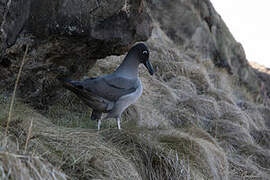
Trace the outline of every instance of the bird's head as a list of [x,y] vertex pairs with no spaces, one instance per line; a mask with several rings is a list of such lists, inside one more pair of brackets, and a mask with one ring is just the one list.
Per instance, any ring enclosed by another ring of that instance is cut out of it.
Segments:
[[149,60],[149,51],[147,47],[144,43],[138,43],[134,45],[129,51],[129,53],[135,56],[136,56],[136,57],[140,63],[144,64],[144,65],[148,70],[148,71],[152,76],[154,73],[154,71],[152,66]]

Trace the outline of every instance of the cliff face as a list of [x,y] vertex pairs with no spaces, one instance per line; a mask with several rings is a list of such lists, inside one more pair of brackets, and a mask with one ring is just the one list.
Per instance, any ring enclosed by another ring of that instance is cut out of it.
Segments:
[[[51,1],[11,0],[13,1],[3,1],[0,5],[0,12],[3,16],[1,28],[2,33],[1,36],[2,41],[1,46],[1,71],[5,72],[0,75],[0,86],[10,90],[9,84],[14,81],[19,62],[23,55],[25,47],[29,46],[28,60],[25,65],[21,82],[21,87],[18,93],[27,101],[40,108],[45,107],[56,99],[57,93],[55,90],[58,86],[54,80],[58,76],[62,76],[66,77],[70,76],[77,78],[83,75],[95,64],[96,60],[111,55],[119,55],[125,53],[131,45],[138,41],[147,40],[151,34],[152,27],[150,18],[142,1],[95,1],[97,0],[75,2],[70,0],[62,1],[49,0]],[[9,46],[10,48],[6,51]]]
[[[19,35],[5,36],[14,25],[18,21],[23,33],[14,45],[7,50],[0,63],[0,80],[3,92],[0,97],[0,117],[1,130],[5,127],[8,112],[9,93],[12,87],[25,45],[30,47],[17,95],[20,99],[16,104],[10,125],[8,146],[2,145],[4,151],[20,154],[13,142],[18,142],[19,147],[25,146],[29,154],[34,153],[43,158],[39,163],[46,167],[48,173],[53,172],[65,179],[65,174],[74,179],[213,179],[270,179],[270,144],[268,140],[270,136],[270,110],[268,106],[267,90],[261,80],[247,62],[244,51],[240,43],[236,42],[209,0],[169,1],[146,0],[145,1],[112,1],[108,7],[108,1],[81,1],[80,5],[72,1],[44,1],[44,9],[38,9],[33,1],[23,4],[30,11],[21,27],[21,20],[5,15],[2,22],[4,49],[14,40],[8,38]],[[124,53],[133,42],[145,39],[150,51],[150,59],[157,73],[152,77],[141,67],[140,74],[144,88],[143,95],[136,104],[128,108],[122,117],[124,127],[122,131],[114,130],[115,122],[104,122],[103,130],[97,134],[95,130],[96,123],[90,121],[88,108],[71,93],[59,88],[56,76],[69,76],[77,79],[84,75],[95,76],[113,71],[125,56],[114,56]],[[18,156],[14,161],[19,162],[27,169],[29,163],[39,166],[36,159],[27,162]],[[76,18],[80,12],[85,20],[77,24]],[[35,177],[42,170],[38,169],[28,176]],[[1,174],[6,174],[7,170],[13,167],[11,162]],[[12,11],[11,4],[10,7],[0,12]],[[8,139],[1,133],[3,143]],[[89,16],[88,12],[95,13],[96,16]],[[44,14],[52,14],[47,18],[43,18]],[[73,25],[77,28],[70,28],[65,25]],[[14,35],[20,31],[11,31]],[[0,162],[6,160],[0,157]]]

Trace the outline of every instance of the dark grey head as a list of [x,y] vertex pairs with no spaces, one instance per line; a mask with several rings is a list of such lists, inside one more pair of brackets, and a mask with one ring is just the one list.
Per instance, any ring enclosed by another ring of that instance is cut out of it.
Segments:
[[141,64],[142,62],[148,70],[151,75],[155,74],[154,73],[153,67],[152,66],[149,60],[149,51],[147,47],[144,43],[139,43],[135,44],[129,51],[129,54],[133,55],[131,56],[136,56]]

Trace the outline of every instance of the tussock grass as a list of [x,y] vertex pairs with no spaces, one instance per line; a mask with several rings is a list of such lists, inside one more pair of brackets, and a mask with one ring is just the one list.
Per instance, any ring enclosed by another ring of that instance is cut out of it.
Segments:
[[[165,151],[163,151],[161,147],[154,143],[146,140],[142,137],[140,137],[140,131],[107,131],[102,133],[105,138],[115,146],[122,150],[121,151],[135,163],[136,168],[143,179],[151,179],[155,180],[164,179],[185,179],[187,173],[183,166],[178,162],[179,160],[176,154],[177,153],[169,154]],[[144,135],[152,135],[147,133]]]
[[26,49],[21,63],[18,74],[16,80],[15,85],[12,96],[10,105],[8,118],[6,127],[5,134],[6,136],[8,133],[9,123],[10,123],[13,110],[14,101],[15,101],[16,92],[18,85],[22,70],[23,67],[25,62],[26,56],[28,52],[28,46],[26,46]]
[[[211,87],[211,85],[210,80],[206,71],[202,66],[197,65],[193,63],[187,62],[186,61],[180,62],[169,60],[171,61],[154,60],[153,64],[157,69],[157,76],[158,76],[162,79],[168,79],[168,76],[174,77],[183,76],[188,77],[192,83],[196,84],[196,88],[199,93],[205,92],[207,89]],[[174,72],[174,74],[173,75],[170,73]]]
[[196,135],[203,135],[200,133],[198,134],[194,132],[195,137],[191,135],[192,131],[197,131],[195,127],[194,129],[190,129],[191,133],[185,133],[177,131],[169,131],[164,133],[160,135],[159,140],[162,144],[175,150],[180,155],[184,157],[189,157],[190,168],[194,170],[190,172],[194,175],[192,175],[194,179],[198,178],[207,179],[228,179],[228,165],[227,160],[225,154],[219,146],[215,143],[213,144],[214,140],[210,140],[213,142],[210,142],[200,137],[196,137]]
[[254,130],[250,132],[250,133],[257,144],[258,144],[263,147],[267,149],[270,149],[270,140],[269,142],[270,134],[270,130]]
[[[130,107],[122,116],[123,123],[123,130],[117,130],[115,121],[102,122],[102,128],[101,132],[96,132],[96,122],[90,121],[90,110],[75,96],[63,90],[59,99],[45,111],[38,112],[18,99],[13,105],[12,118],[8,119],[10,110],[7,105],[12,97],[0,93],[0,131],[4,132],[8,128],[8,137],[0,132],[0,178],[5,179],[71,179],[97,179],[172,180],[176,179],[191,180],[225,180],[270,179],[269,123],[270,111],[269,107],[256,104],[254,100],[255,94],[243,85],[239,85],[236,78],[227,74],[225,70],[218,69],[209,62],[203,62],[199,54],[189,49],[189,53],[178,47],[164,34],[156,24],[152,38],[147,42],[152,52],[150,58],[157,72],[156,75],[150,77],[145,68],[140,68],[140,74],[144,87],[143,95],[136,104]],[[111,56],[99,61],[94,68],[89,71],[90,77],[112,72],[121,61],[122,57]]]
[[4,180],[7,179],[38,179],[59,180],[63,180],[67,179],[67,176],[63,173],[54,167],[50,164],[39,157],[28,156],[24,155],[20,155],[7,152],[1,152],[0,150],[0,178]]
[[[20,149],[19,144],[14,143],[20,140],[13,136],[8,137],[1,133],[0,134],[0,178],[4,180],[7,179],[34,179],[39,179],[60,180],[64,180],[69,178],[63,172],[44,159],[39,156],[34,155],[22,154],[22,150]],[[17,141],[13,141],[17,139]]]

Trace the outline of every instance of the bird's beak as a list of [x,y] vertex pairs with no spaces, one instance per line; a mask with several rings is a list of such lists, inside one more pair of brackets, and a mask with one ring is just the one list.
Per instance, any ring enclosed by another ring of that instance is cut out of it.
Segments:
[[155,74],[154,73],[154,71],[152,66],[149,60],[148,60],[143,63],[148,70],[148,71],[150,74],[151,75]]

